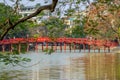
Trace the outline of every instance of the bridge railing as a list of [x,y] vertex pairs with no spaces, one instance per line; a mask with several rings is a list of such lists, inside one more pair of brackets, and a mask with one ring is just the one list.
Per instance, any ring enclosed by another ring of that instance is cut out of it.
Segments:
[[[84,44],[96,46],[110,47],[114,47],[119,45],[117,43],[106,40],[92,40],[85,38],[58,38],[57,37],[56,42],[63,43],[69,43]],[[21,38],[9,39],[5,39],[1,41],[0,40],[0,45],[7,44],[14,44],[23,43],[27,43],[30,42],[28,43],[37,42],[42,42],[40,43],[47,42],[53,42],[50,38],[46,37],[42,37],[38,38]]]

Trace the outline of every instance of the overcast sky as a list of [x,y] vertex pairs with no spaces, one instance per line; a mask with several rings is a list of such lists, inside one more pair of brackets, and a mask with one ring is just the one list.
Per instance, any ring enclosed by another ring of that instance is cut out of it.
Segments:
[[[48,1],[52,2],[52,0],[36,0],[33,2],[27,1],[29,0],[22,0],[22,2],[20,2],[26,6],[33,6],[37,4],[37,3],[41,3],[42,6],[44,3],[44,1]],[[7,0],[5,0],[8,5],[12,5],[13,3],[11,1]],[[0,2],[4,2],[4,0],[0,0]]]

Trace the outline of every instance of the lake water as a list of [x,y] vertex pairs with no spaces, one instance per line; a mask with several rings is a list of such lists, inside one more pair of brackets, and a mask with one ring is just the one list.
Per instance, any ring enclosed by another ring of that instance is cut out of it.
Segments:
[[21,65],[14,66],[8,65],[6,66],[1,63],[0,66],[0,80],[120,80],[120,54],[118,53],[115,54],[111,53],[82,53],[74,52],[70,53],[68,52],[64,53],[56,52],[50,55],[42,53],[41,51],[41,53],[29,52],[31,53],[23,54],[20,56],[31,58],[32,60],[31,62],[23,64],[22,62]]

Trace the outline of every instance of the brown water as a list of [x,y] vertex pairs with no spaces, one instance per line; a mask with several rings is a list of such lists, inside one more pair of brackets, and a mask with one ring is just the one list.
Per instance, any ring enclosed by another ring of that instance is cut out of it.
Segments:
[[[120,80],[120,54],[104,53],[62,53],[55,53],[51,55],[39,54],[32,53],[30,54],[24,55],[22,56],[27,56],[31,58],[32,60],[32,62],[28,64],[25,64],[23,65],[29,67],[27,68],[19,66],[14,66],[16,67],[10,66],[1,66],[0,76],[0,80]],[[27,65],[31,65],[34,64],[36,65],[34,65],[30,67]],[[40,62],[39,64],[35,64],[36,63],[38,62],[39,60]]]

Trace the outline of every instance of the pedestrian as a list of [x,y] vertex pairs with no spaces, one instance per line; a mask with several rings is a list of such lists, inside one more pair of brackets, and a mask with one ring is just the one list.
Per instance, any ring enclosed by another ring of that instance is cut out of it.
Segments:
[[119,45],[119,41],[117,36],[114,40],[114,42],[118,45]]

